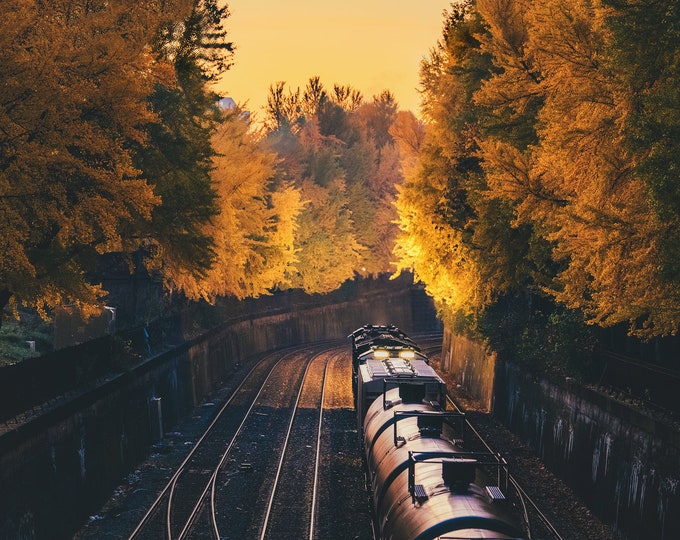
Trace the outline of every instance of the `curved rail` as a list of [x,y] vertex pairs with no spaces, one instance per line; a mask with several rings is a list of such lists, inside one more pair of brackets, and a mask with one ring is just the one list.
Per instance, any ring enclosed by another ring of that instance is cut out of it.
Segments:
[[[527,525],[529,538],[531,538],[531,530],[529,517],[527,507],[527,502],[539,518],[544,526],[556,540],[563,540],[562,537],[547,517],[533,500],[520,485],[512,475],[508,474],[508,479],[515,489],[523,509],[524,518]],[[474,427],[469,420],[465,419],[465,423],[467,427],[488,451],[495,455],[493,450],[482,436]],[[451,397],[447,396],[448,401],[458,412],[463,412]]]
[[203,442],[217,422],[219,417],[233,400],[237,393],[245,384],[253,373],[261,363],[265,362],[264,358],[254,366],[251,369],[225,402],[215,417],[201,436],[165,486],[151,505],[136,527],[129,536],[127,540],[134,540],[137,536],[147,524],[152,516],[158,509],[164,497],[176,484],[177,480],[188,463],[200,447],[201,443]]
[[[266,383],[269,379],[277,366],[285,359],[295,354],[293,351],[280,358],[272,368],[263,382],[253,399],[236,431],[222,454],[218,463],[211,474],[211,478],[204,488],[201,495],[197,500],[178,537],[178,540],[183,540],[188,533],[204,503],[205,497],[209,489],[213,490],[214,482],[217,475],[227,458],[235,442],[264,388]],[[170,509],[171,505],[169,502],[168,509],[168,538],[172,539],[170,532]],[[216,538],[220,539],[215,523],[213,510],[213,521]]]
[[327,375],[329,362],[327,362],[324,370],[323,383],[321,395],[321,404],[319,412],[319,417],[317,435],[317,446],[314,472],[313,487],[314,485],[311,507],[311,516],[309,540],[313,540],[314,538],[315,515],[316,511],[317,489],[318,485],[319,469],[321,454],[321,439],[323,423],[323,413],[324,407]]
[[216,479],[220,470],[226,461],[236,440],[240,434],[243,428],[265,387],[265,385],[278,365],[285,359],[294,354],[292,352],[287,355],[283,356],[272,368],[254,397],[243,418],[225,450],[222,454],[218,463],[212,472],[211,477],[204,490],[191,515],[180,534],[177,540],[183,540],[190,529],[203,504],[203,503],[209,489],[211,493],[210,501],[212,529],[216,539],[220,538],[219,531],[216,520],[215,501],[215,497]]
[[[281,353],[281,351],[264,357],[253,366],[222,406],[196,443],[152,504],[128,538],[128,540],[134,540],[140,535],[151,521],[152,517],[159,511],[162,503],[167,498],[165,525],[166,538],[173,540],[173,530],[171,517],[176,488],[181,476],[186,470],[192,459],[200,449],[228,407],[243,388],[250,380],[256,370],[268,361],[273,363],[259,390],[254,397],[246,415],[253,407],[265,383],[271,376],[276,366],[288,358],[299,352],[299,349]],[[243,420],[212,473],[210,480],[203,489],[200,496],[196,500],[179,534],[178,539],[183,539],[187,534],[204,503],[205,497],[210,486],[213,478],[226,459],[236,437],[245,420]],[[278,360],[271,360],[277,354],[282,354]]]

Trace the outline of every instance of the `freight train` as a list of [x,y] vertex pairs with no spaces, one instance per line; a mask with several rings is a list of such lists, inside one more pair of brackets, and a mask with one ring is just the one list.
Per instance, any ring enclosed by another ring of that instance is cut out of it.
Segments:
[[499,539],[526,538],[506,499],[508,476],[506,462],[497,454],[466,451],[463,442],[465,418],[463,413],[447,410],[446,384],[430,365],[427,357],[410,337],[392,325],[366,325],[349,334],[352,344],[353,384],[358,425],[365,461],[368,488],[372,499],[375,536],[383,540],[405,540],[494,538]]

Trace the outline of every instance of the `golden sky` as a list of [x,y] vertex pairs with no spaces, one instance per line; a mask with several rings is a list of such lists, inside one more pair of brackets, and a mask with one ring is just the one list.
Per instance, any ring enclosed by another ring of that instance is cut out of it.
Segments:
[[235,64],[223,77],[217,87],[217,91],[243,105],[261,120],[269,86],[283,80],[291,88],[304,87],[310,77],[319,76],[323,84],[330,90],[334,84],[348,84],[362,92],[366,100],[386,89],[394,94],[401,109],[418,111],[419,63],[441,37],[443,22],[443,11],[450,6],[449,0],[269,0],[228,0],[231,15],[226,22],[230,40],[236,45]]

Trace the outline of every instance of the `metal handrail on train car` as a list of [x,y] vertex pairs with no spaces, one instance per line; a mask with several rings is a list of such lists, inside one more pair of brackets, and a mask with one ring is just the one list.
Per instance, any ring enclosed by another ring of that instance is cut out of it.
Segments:
[[[408,490],[414,505],[418,499],[416,495],[416,476],[415,467],[416,463],[432,462],[437,463],[444,463],[446,459],[461,460],[467,460],[463,463],[471,463],[473,459],[475,467],[486,466],[495,467],[497,470],[497,487],[503,486],[503,493],[508,493],[508,483],[509,473],[507,461],[498,453],[471,452],[419,452],[409,451],[408,476]],[[480,460],[480,458],[487,458],[487,461]]]
[[[393,438],[395,447],[404,439],[398,435],[398,427],[399,417],[408,418],[412,417],[421,418],[441,418],[443,424],[445,423],[460,435],[460,439],[453,442],[462,443],[466,421],[465,413],[453,411],[394,411],[394,421],[393,425],[394,433]],[[455,424],[453,420],[457,421]]]
[[[384,377],[383,381],[383,389],[382,393],[383,405],[383,410],[387,410],[393,406],[392,402],[387,400],[386,395],[389,385],[391,385],[388,389],[397,388],[404,383],[408,383],[415,386],[424,386],[427,384],[436,383],[438,386],[438,394],[440,398],[436,405],[444,411],[446,407],[446,399],[447,395],[446,388],[446,384],[439,378],[435,376],[419,376],[415,377],[410,375]],[[435,405],[431,402],[427,402],[431,405]]]

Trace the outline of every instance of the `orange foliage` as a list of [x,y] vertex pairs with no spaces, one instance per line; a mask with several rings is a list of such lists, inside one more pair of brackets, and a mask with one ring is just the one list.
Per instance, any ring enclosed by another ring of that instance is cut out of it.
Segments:
[[[651,149],[631,149],[627,137],[635,90],[613,68],[611,22],[613,10],[594,0],[532,2],[528,0],[479,0],[448,21],[443,40],[423,65],[424,107],[431,120],[431,136],[399,198],[401,235],[397,250],[402,268],[412,267],[438,300],[464,313],[475,313],[509,284],[522,282],[520,277],[496,276],[492,291],[482,294],[479,278],[489,279],[489,268],[485,262],[501,244],[487,241],[502,230],[492,224],[501,220],[485,210],[485,201],[495,201],[512,209],[511,228],[526,227],[552,248],[551,257],[562,269],[537,280],[536,272],[530,275],[534,283],[567,307],[581,309],[591,323],[607,326],[628,320],[633,331],[645,337],[675,333],[680,323],[680,294],[675,283],[662,277],[662,239],[668,237],[668,226],[657,215],[646,184],[636,173],[636,166]],[[462,190],[476,217],[461,228],[455,224],[471,210],[452,205],[457,192],[446,191],[447,183]],[[477,158],[484,174],[479,178],[462,174],[456,164]],[[442,209],[454,208],[442,222]],[[486,255],[474,251],[485,245]]]
[[155,1],[76,2],[59,0],[39,3],[11,0],[0,2],[0,79],[3,84],[0,107],[0,248],[3,254],[0,270],[0,290],[10,290],[16,300],[43,310],[69,300],[85,307],[95,305],[104,291],[86,281],[83,274],[91,265],[92,255],[122,248],[122,232],[134,219],[149,219],[152,208],[160,202],[132,164],[126,141],[144,141],[144,124],[154,117],[145,102],[157,81],[170,81],[172,69],[152,57],[149,46],[160,22],[186,15],[190,1],[166,2],[162,10]]

